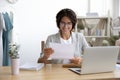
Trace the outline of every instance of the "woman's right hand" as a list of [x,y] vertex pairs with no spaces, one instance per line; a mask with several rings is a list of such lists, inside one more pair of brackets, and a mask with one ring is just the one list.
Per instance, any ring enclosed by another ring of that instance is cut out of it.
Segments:
[[47,60],[54,51],[52,48],[46,48],[42,51],[44,52],[44,56],[43,57],[38,59],[38,63],[49,63],[49,61]]
[[44,51],[44,56],[43,57],[47,59],[49,58],[52,53],[53,55],[54,50],[51,48],[45,48]]

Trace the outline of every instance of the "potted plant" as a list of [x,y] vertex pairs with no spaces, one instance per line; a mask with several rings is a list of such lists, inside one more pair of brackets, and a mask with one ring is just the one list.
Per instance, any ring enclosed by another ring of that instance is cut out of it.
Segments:
[[9,47],[9,53],[11,61],[11,67],[12,75],[18,75],[19,73],[19,60],[20,56],[19,58],[19,52],[18,54],[20,46],[18,44],[14,43],[15,44],[10,44]]
[[106,40],[110,41],[109,42],[111,46],[114,46],[115,45],[115,41],[119,39],[119,36],[112,36]]
[[19,55],[18,51],[19,53],[19,48],[20,46],[15,43],[16,44],[10,44],[9,47],[9,53],[11,58],[14,59],[19,58]]

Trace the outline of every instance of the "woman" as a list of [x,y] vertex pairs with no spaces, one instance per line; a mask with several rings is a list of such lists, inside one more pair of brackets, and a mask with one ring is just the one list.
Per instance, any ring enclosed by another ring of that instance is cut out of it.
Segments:
[[[82,59],[81,57],[83,49],[86,47],[88,47],[87,41],[86,41],[84,36],[80,33],[75,33],[71,31],[74,29],[77,22],[77,18],[75,12],[73,10],[66,8],[61,10],[57,13],[56,18],[56,20],[57,26],[59,30],[59,32],[55,34],[53,34],[49,36],[48,37],[46,41],[46,48],[45,46],[43,57],[42,57],[38,59],[38,63],[64,63],[62,64],[66,63],[64,64],[69,63],[73,63],[77,64],[81,63]],[[63,59],[65,60],[61,59],[51,59],[49,60],[50,55],[53,54],[54,50],[53,49],[49,47],[49,43],[53,42],[52,43],[68,44],[75,44],[75,49],[74,58],[69,60],[65,59],[67,60]]]

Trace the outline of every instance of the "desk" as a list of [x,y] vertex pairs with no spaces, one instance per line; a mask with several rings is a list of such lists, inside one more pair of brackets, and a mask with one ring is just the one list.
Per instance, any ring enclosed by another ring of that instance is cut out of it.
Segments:
[[[83,79],[81,80],[85,79],[89,80],[93,79],[97,80],[95,79],[99,79],[101,80],[101,78],[119,78],[119,79],[116,80],[120,80],[120,73],[120,69],[115,70],[115,72],[105,73],[96,74],[82,75],[77,74],[69,70],[67,69],[69,68],[63,68],[61,64],[53,64],[55,65],[51,64],[47,64],[44,68],[38,71],[34,71],[20,70],[20,74],[16,76],[12,75],[11,76],[11,71],[10,67],[0,67],[0,80],[79,80]],[[106,79],[108,80],[110,79]],[[111,79],[113,80],[115,79]]]

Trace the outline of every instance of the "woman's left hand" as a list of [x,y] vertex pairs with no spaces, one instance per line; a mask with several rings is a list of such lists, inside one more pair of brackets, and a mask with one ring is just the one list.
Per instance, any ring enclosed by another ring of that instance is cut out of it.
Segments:
[[76,64],[80,64],[82,62],[82,58],[78,57],[77,57],[70,59],[70,62]]

